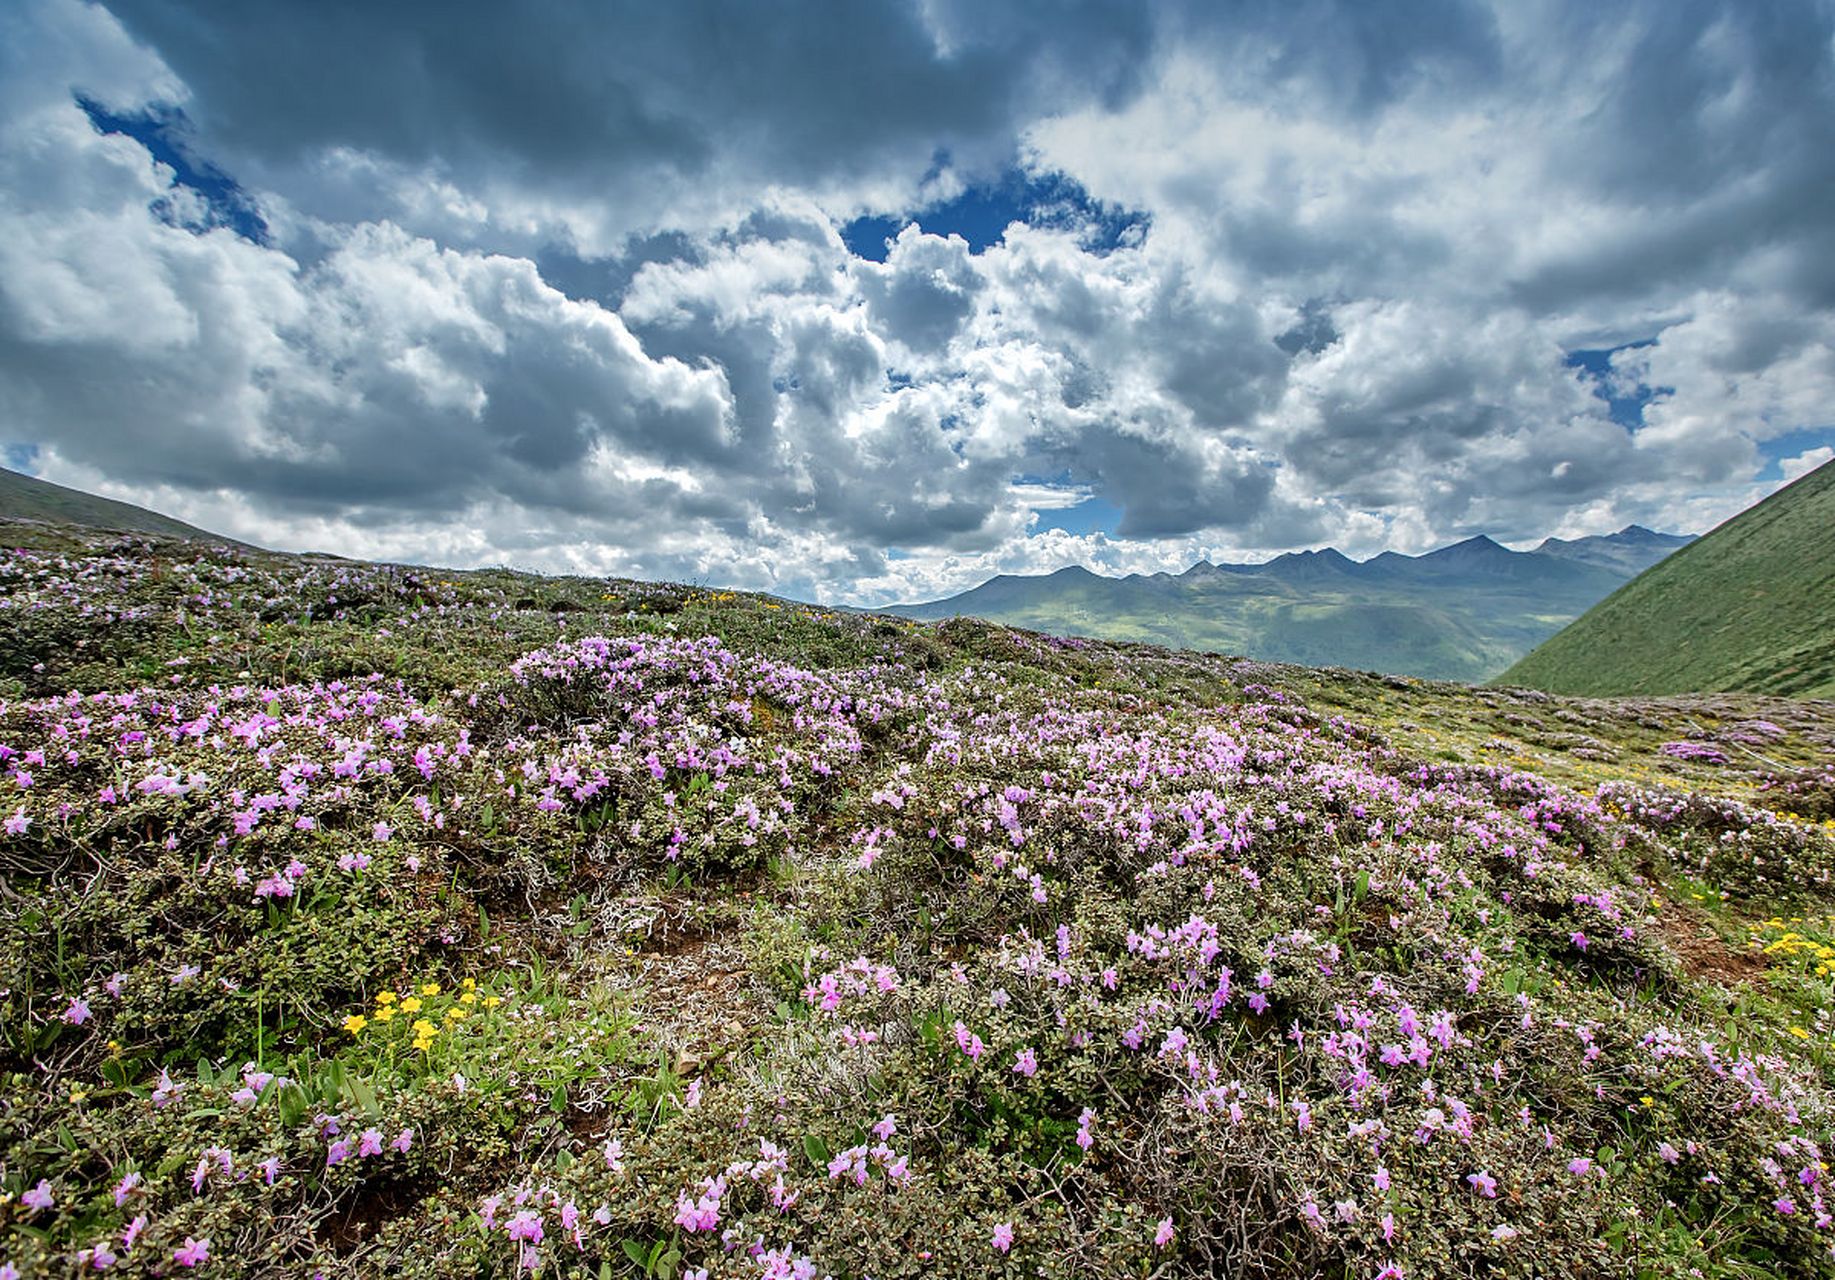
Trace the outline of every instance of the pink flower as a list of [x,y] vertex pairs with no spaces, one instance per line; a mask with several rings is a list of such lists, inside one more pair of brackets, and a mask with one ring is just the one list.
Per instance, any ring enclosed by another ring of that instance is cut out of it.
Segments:
[[411,1128],[404,1128],[390,1144],[393,1149],[402,1154],[407,1154],[411,1149],[413,1142],[413,1136]]
[[373,1127],[363,1130],[360,1135],[357,1153],[359,1157],[367,1157],[379,1155],[383,1148],[383,1134]]
[[142,1175],[138,1172],[130,1172],[120,1179],[113,1190],[113,1197],[116,1208],[124,1205],[129,1195],[138,1187],[142,1180]]
[[1159,1221],[1153,1242],[1156,1248],[1163,1248],[1174,1239],[1175,1234],[1172,1217],[1168,1216]]
[[36,1212],[51,1209],[54,1204],[54,1197],[50,1182],[41,1178],[34,1187],[23,1192],[20,1198],[22,1203]]
[[22,804],[11,816],[7,818],[4,824],[6,832],[10,835],[16,836],[25,834],[30,825],[31,820],[26,814]]
[[1496,1180],[1485,1171],[1478,1171],[1467,1176],[1466,1180],[1478,1194],[1486,1198],[1497,1198]]
[[532,1244],[539,1244],[546,1234],[539,1214],[530,1210],[523,1210],[512,1216],[505,1225],[505,1232],[511,1240],[526,1241]]
[[1021,1050],[1016,1056],[1015,1064],[1011,1070],[1015,1073],[1030,1078],[1036,1074],[1038,1067],[1036,1056],[1034,1051],[1030,1046]]
[[991,1242],[994,1249],[1004,1254],[1010,1249],[1014,1239],[1014,1231],[1011,1222],[1003,1222],[996,1225],[993,1230]]
[[92,1012],[86,1001],[80,998],[71,998],[67,1008],[61,1016],[63,1021],[68,1024],[80,1026],[91,1018]]
[[208,1238],[198,1239],[187,1237],[182,1247],[174,1250],[173,1261],[180,1266],[192,1269],[208,1259],[210,1242]]
[[349,1140],[344,1138],[338,1138],[330,1144],[327,1151],[326,1164],[328,1168],[343,1162],[351,1154],[351,1148]]

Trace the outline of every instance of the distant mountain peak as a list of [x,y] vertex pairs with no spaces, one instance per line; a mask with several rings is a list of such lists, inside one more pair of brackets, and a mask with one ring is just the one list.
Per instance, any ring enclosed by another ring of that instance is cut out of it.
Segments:
[[1522,554],[1512,551],[1485,534],[1479,534],[1415,558],[1422,561],[1465,560],[1480,558],[1513,557]]

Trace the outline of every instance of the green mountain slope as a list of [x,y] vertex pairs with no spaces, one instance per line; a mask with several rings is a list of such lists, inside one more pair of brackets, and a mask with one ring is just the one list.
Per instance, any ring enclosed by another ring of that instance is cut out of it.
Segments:
[[1493,676],[1646,567],[1690,540],[1633,527],[1616,534],[1564,543],[1551,540],[1533,552],[1514,552],[1482,536],[1417,557],[1388,553],[1359,564],[1333,549],[1284,555],[1261,565],[1200,564],[1183,573],[1106,578],[1074,566],[1043,577],[1002,576],[950,599],[886,610],[919,620],[971,616],[1042,631],[1247,655],[1259,659],[1471,681]]
[[234,545],[230,540],[144,508],[27,476],[10,470],[0,469],[0,517],[72,524],[98,529],[144,533]]
[[1604,696],[1719,691],[1748,691],[1811,697],[1835,697],[1835,465],[1826,463],[1642,574],[1500,676],[1498,683],[1565,693]]

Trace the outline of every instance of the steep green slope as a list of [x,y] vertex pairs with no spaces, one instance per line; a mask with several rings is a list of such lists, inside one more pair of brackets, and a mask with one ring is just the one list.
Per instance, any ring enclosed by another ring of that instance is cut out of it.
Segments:
[[73,524],[91,528],[152,534],[219,543],[232,543],[227,539],[135,505],[102,497],[0,468],[0,517]]
[[1599,696],[1717,691],[1749,691],[1811,697],[1835,697],[1835,464],[1825,464],[1643,573],[1500,676],[1497,683]]

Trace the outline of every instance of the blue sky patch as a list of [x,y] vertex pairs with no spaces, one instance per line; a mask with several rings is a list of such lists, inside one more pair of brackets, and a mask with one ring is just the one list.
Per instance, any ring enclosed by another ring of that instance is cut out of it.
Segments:
[[1016,221],[1035,226],[1079,230],[1084,248],[1099,255],[1136,241],[1148,229],[1148,215],[1095,201],[1081,185],[1061,173],[1034,175],[1010,167],[997,182],[971,187],[954,199],[906,214],[857,218],[842,228],[843,243],[857,256],[882,263],[887,258],[887,242],[913,221],[927,233],[941,236],[960,235],[976,254],[1001,241],[1008,225]]
[[40,450],[38,444],[13,442],[0,446],[0,455],[3,455],[5,468],[28,474],[35,474],[34,470]]
[[1115,534],[1123,515],[1123,510],[1099,496],[1091,496],[1075,506],[1063,508],[1037,510],[1038,522],[1034,529],[1035,533],[1054,529],[1081,536],[1096,533]]
[[1835,448],[1835,425],[1797,429],[1769,440],[1759,442],[1758,447],[1763,463],[1756,478],[1761,482],[1782,480],[1783,476],[1779,463],[1783,459],[1796,457],[1809,450],[1825,446]]
[[1567,365],[1584,371],[1592,377],[1594,395],[1606,403],[1612,421],[1635,433],[1643,426],[1643,407],[1658,395],[1673,393],[1673,388],[1638,385],[1630,396],[1616,395],[1612,386],[1610,360],[1616,352],[1654,345],[1654,338],[1603,349],[1581,349],[1569,352],[1566,357]]
[[173,169],[175,183],[199,195],[208,211],[203,228],[181,222],[169,201],[155,201],[154,210],[172,225],[186,225],[194,231],[224,226],[247,240],[264,246],[269,244],[269,230],[252,197],[227,174],[194,152],[189,142],[194,131],[184,111],[176,106],[155,105],[132,115],[116,114],[80,95],[75,99],[100,133],[123,135],[141,144],[156,161]]

